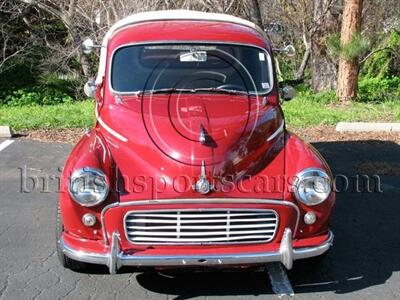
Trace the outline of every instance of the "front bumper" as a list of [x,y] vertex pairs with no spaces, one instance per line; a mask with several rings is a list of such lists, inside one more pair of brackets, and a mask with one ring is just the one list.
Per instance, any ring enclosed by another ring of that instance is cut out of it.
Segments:
[[125,254],[120,250],[119,239],[119,234],[115,231],[112,236],[110,250],[108,253],[101,253],[87,252],[75,249],[65,243],[63,237],[58,241],[59,246],[65,255],[72,259],[83,262],[103,265],[107,265],[111,274],[116,273],[120,267],[125,266],[148,267],[166,267],[211,266],[228,266],[259,265],[274,262],[281,262],[287,269],[291,269],[294,260],[308,258],[320,255],[327,251],[333,245],[333,235],[330,231],[327,239],[319,245],[310,247],[299,247],[293,248],[291,229],[286,228],[281,241],[279,251],[246,253],[207,255],[147,255]]

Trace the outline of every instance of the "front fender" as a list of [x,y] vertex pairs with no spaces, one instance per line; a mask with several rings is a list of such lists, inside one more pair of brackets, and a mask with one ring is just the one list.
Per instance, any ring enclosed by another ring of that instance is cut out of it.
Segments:
[[[111,154],[103,137],[95,128],[90,133],[85,134],[71,152],[68,159],[65,164],[61,178],[60,206],[64,228],[64,231],[83,238],[94,239],[103,239],[102,234],[100,218],[101,210],[107,204],[117,201],[118,196],[115,187],[115,172],[114,163]],[[102,203],[93,207],[84,207],[75,202],[71,197],[68,191],[68,188],[71,174],[77,169],[84,167],[90,167],[100,169],[108,176],[110,183],[110,192],[106,200]],[[92,227],[87,227],[83,225],[81,220],[83,215],[90,212],[95,215],[97,220],[96,224]]]
[[[291,132],[287,132],[285,142],[285,172],[286,176],[284,194],[284,199],[288,201],[292,201],[296,202],[300,209],[301,213],[297,237],[317,235],[327,231],[329,227],[329,223],[335,200],[335,192],[332,191],[327,200],[318,205],[312,206],[307,206],[295,199],[292,189],[292,185],[297,174],[301,171],[307,168],[318,168],[324,170],[331,178],[333,183],[333,175],[327,163],[318,151],[310,144],[302,140],[297,136]],[[308,211],[313,211],[317,217],[317,221],[312,225],[305,224],[303,220],[304,216]]]

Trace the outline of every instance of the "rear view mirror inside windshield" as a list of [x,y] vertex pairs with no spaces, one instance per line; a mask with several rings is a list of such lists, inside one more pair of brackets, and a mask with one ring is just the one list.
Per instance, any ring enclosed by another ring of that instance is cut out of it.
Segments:
[[190,52],[181,53],[180,56],[180,61],[183,62],[206,62],[207,60],[207,52],[205,51],[192,51]]

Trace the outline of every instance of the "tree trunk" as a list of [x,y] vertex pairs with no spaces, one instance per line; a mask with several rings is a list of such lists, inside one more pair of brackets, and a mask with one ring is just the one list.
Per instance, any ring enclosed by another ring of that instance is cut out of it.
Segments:
[[91,76],[91,68],[90,63],[87,56],[84,54],[79,50],[76,52],[77,58],[81,66],[82,72],[83,75],[87,78]]
[[296,70],[295,78],[296,80],[305,78],[304,77],[304,74],[311,55],[311,44],[307,39],[306,33],[303,33],[303,42],[305,46],[305,51],[303,56],[302,61],[297,71]]
[[[357,93],[358,76],[359,70],[358,57],[350,59],[341,56],[339,63],[339,71],[337,83],[337,95],[342,102],[346,102],[356,97]],[[362,0],[346,0],[345,2],[341,32],[341,46],[345,45],[351,42],[355,34],[360,31],[362,6]]]
[[333,90],[336,88],[337,65],[329,56],[325,40],[328,35],[338,30],[338,20],[337,15],[332,15],[331,10],[332,0],[313,0],[313,25],[315,29],[311,36],[311,50],[312,54],[311,59],[312,80],[311,85],[314,91]]
[[336,86],[337,69],[337,65],[326,55],[328,53],[318,52],[322,50],[318,47],[313,47],[312,64],[312,76],[311,85],[313,90],[318,92],[328,90],[335,90]]
[[263,25],[261,10],[258,0],[253,0],[251,1],[253,14],[254,19],[254,23],[255,23],[264,30]]

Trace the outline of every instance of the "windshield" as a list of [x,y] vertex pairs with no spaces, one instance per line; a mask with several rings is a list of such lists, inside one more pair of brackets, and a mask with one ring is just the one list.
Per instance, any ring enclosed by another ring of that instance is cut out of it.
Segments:
[[264,49],[249,46],[222,44],[165,44],[155,45],[139,45],[125,46],[116,50],[113,54],[110,80],[112,89],[119,93],[162,92],[187,91],[191,92],[206,91],[217,92],[221,91],[226,92],[255,93],[264,94],[270,91],[272,87],[272,79],[270,75],[270,56]]

